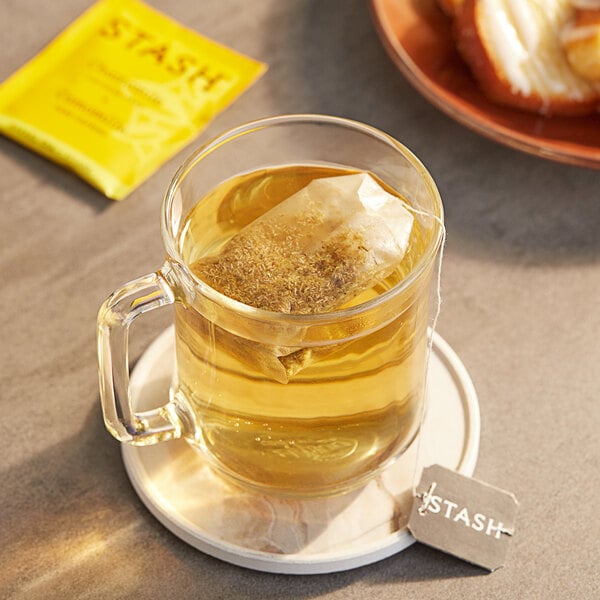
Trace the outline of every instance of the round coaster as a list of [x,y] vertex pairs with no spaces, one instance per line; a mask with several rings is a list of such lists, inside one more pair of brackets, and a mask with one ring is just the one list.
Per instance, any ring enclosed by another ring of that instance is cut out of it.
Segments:
[[[480,432],[479,409],[476,393],[467,371],[449,345],[435,333],[428,373],[428,409],[419,439],[403,456],[361,489],[337,497],[298,500],[267,495],[233,485],[213,471],[204,458],[181,439],[152,446],[139,447],[122,444],[122,454],[128,475],[136,491],[146,506],[161,523],[184,541],[207,554],[237,565],[267,572],[295,574],[314,574],[346,570],[381,560],[410,546],[415,541],[405,527],[412,502],[412,483],[422,468],[435,463],[455,470],[465,475],[472,475],[477,459]],[[149,347],[137,364],[131,376],[132,401],[137,411],[164,404],[167,399],[174,363],[174,331],[172,327],[161,334]]]

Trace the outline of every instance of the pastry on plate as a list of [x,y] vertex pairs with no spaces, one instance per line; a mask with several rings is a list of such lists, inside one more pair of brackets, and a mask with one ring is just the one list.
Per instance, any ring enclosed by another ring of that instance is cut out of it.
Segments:
[[600,84],[600,0],[571,0],[574,8],[574,13],[572,18],[562,30],[561,37],[568,61],[575,72],[586,80]]
[[496,102],[516,108],[548,115],[586,115],[596,111],[600,100],[600,94],[594,84],[582,77],[572,69],[563,46],[560,33],[573,18],[574,8],[570,0],[465,0],[454,20],[455,31],[458,48],[488,97]]

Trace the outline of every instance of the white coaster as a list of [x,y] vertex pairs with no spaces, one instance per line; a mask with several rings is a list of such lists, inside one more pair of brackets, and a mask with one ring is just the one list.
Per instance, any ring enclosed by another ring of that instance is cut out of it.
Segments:
[[[136,492],[155,517],[177,536],[199,550],[230,563],[262,571],[293,574],[314,574],[346,570],[381,560],[406,548],[415,541],[405,527],[412,503],[412,486],[418,449],[418,469],[436,463],[467,475],[472,475],[477,459],[480,431],[479,408],[475,390],[468,374],[457,355],[439,335],[434,334],[428,377],[429,406],[419,444],[415,443],[403,456],[363,488],[338,497],[300,500],[270,496],[237,487],[222,478],[208,466],[206,460],[181,439],[152,446],[139,447],[122,444],[122,451],[125,467]],[[153,342],[136,365],[131,378],[132,400],[138,411],[164,404],[167,399],[174,361],[174,330],[170,327]]]

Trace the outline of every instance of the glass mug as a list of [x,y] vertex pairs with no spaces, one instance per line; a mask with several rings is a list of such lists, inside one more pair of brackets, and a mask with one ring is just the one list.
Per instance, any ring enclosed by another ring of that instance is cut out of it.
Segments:
[[[429,301],[435,267],[443,236],[443,209],[436,185],[420,161],[400,143],[370,126],[340,118],[317,115],[290,115],[264,119],[237,127],[199,148],[179,169],[168,188],[162,207],[162,233],[167,258],[160,270],[126,284],[107,299],[98,314],[98,346],[101,399],[106,427],[119,441],[143,446],[182,437],[207,457],[215,469],[242,484],[270,492],[299,497],[332,495],[364,484],[404,452],[417,436],[423,416],[428,348]],[[259,309],[225,296],[199,278],[192,268],[194,260],[219,248],[245,225],[316,175],[367,171],[411,203],[421,240],[402,273],[396,273],[348,306],[317,314],[288,314]],[[129,394],[128,327],[142,313],[169,304],[175,304],[176,365],[168,402],[152,410],[137,413]],[[280,357],[301,355],[301,368],[287,376],[270,368]],[[285,174],[283,185],[280,178],[268,179],[273,172]],[[251,193],[243,186],[249,178],[254,183]]]

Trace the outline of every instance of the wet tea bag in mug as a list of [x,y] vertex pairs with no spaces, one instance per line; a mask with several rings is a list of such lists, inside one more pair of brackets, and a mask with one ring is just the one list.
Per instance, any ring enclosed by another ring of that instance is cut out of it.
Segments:
[[[263,310],[291,314],[313,314],[324,313],[340,307],[390,275],[403,259],[407,249],[414,219],[402,199],[385,191],[367,172],[317,179],[252,222],[227,242],[218,254],[201,258],[191,266],[198,277],[226,296]],[[268,347],[224,333],[223,340],[230,351],[258,365],[261,370],[278,381],[284,382],[315,359],[314,351],[309,348],[288,348]]]

